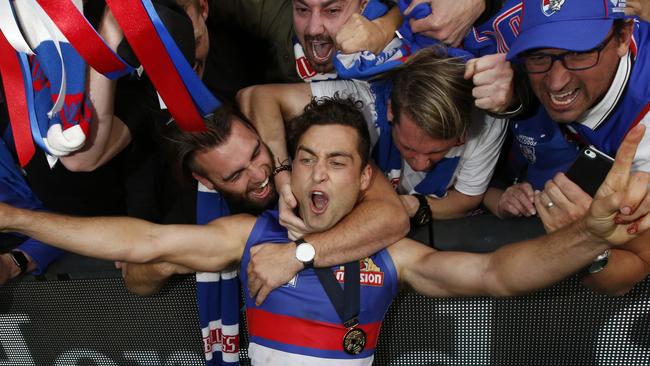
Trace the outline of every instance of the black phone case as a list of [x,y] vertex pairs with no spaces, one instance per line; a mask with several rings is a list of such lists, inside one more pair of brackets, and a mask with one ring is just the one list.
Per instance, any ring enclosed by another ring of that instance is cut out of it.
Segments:
[[587,193],[593,197],[604,180],[613,164],[614,159],[596,149],[592,145],[581,149],[577,158],[566,174],[568,178],[579,186]]

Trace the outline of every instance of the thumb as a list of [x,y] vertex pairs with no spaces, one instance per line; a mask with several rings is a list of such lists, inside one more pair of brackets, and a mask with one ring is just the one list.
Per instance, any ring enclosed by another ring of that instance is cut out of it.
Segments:
[[464,79],[468,80],[471,79],[476,72],[476,67],[477,59],[470,59],[466,64],[465,72],[464,75]]
[[283,187],[282,192],[282,197],[285,202],[289,207],[294,208],[297,206],[297,202],[291,190],[290,186],[286,185],[288,186]]

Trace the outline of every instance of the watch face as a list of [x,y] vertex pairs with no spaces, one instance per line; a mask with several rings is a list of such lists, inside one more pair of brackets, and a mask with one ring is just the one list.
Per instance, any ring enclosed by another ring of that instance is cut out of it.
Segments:
[[608,262],[608,258],[604,258],[594,262],[589,266],[588,271],[588,272],[592,274],[600,272],[605,268]]
[[311,244],[307,243],[300,243],[296,248],[296,258],[300,261],[304,263],[305,262],[312,262],[315,256],[315,250],[313,246]]

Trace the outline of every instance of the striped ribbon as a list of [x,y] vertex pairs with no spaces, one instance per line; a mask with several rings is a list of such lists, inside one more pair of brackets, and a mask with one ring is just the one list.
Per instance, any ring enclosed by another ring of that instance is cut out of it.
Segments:
[[114,79],[132,72],[133,68],[120,58],[116,53],[111,50],[71,0],[36,0],[62,33],[77,51],[90,66],[110,79]]
[[0,72],[2,75],[4,91],[11,123],[11,127],[19,163],[24,167],[31,159],[35,152],[35,148],[30,130],[30,122],[26,88],[19,55],[14,49],[5,36],[4,32],[0,32]]
[[[106,0],[130,45],[171,114],[181,128],[187,131],[204,131],[205,127],[202,120],[202,109],[207,114],[220,105],[214,96],[211,105],[205,105],[199,108],[195,104],[194,99],[183,81],[183,77],[188,79],[199,78],[192,72],[181,76],[176,65],[181,64],[189,65],[183,57],[173,60],[170,52],[177,56],[181,54],[174,42],[164,43],[163,38],[170,42],[171,38],[157,16],[149,0]],[[159,27],[154,26],[154,22],[160,22]],[[161,37],[158,31],[167,35]],[[196,101],[203,98],[196,97]]]

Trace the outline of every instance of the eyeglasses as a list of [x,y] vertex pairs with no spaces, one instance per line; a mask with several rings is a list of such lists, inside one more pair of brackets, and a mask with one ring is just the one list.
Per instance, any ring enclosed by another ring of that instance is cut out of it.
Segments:
[[598,46],[590,50],[581,52],[571,51],[558,54],[551,54],[540,52],[536,52],[518,57],[526,73],[535,74],[548,72],[552,67],[553,63],[557,60],[561,61],[562,65],[568,70],[575,71],[585,70],[593,67],[597,65],[599,61],[600,53],[617,33],[614,31]]

